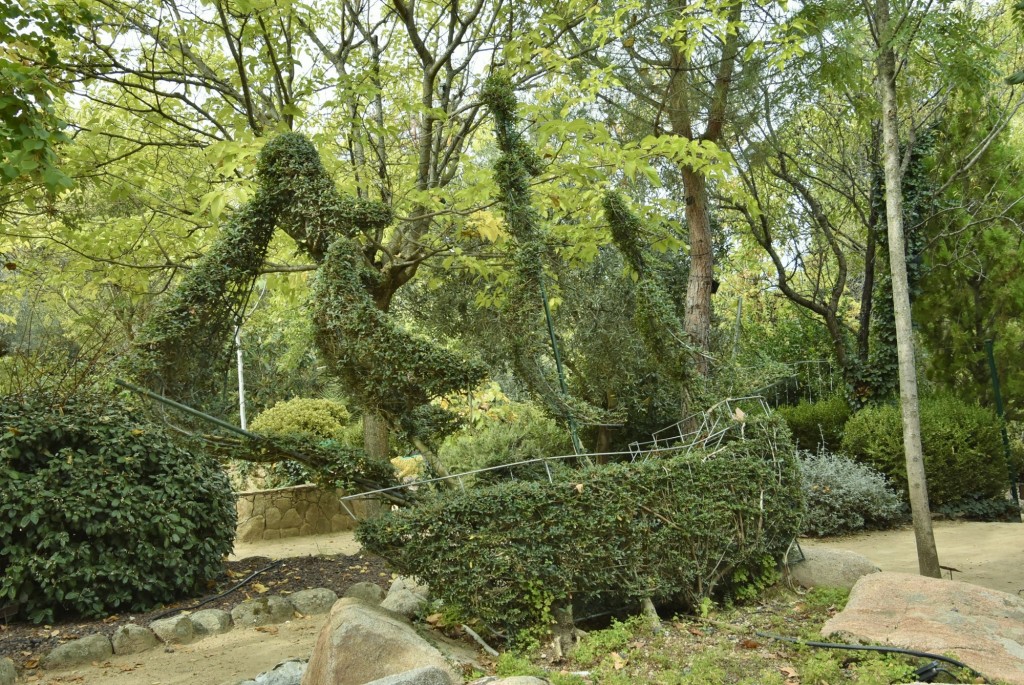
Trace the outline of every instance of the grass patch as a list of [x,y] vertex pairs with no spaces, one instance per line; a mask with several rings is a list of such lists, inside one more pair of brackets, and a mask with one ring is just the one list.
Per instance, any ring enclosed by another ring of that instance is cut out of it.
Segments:
[[[613,622],[609,628],[588,633],[568,659],[556,660],[543,648],[529,655],[502,656],[496,669],[499,676],[532,675],[549,679],[555,685],[631,685],[638,683],[665,685],[885,685],[894,682],[911,682],[914,669],[925,664],[925,660],[866,652],[819,649],[772,640],[756,633],[760,632],[820,641],[820,626],[846,604],[848,592],[835,589],[815,589],[801,596],[775,588],[766,593],[759,602],[725,609],[711,609],[705,617],[681,616],[662,623],[659,630],[654,630],[648,621],[639,617]],[[971,682],[964,673],[961,682]]]

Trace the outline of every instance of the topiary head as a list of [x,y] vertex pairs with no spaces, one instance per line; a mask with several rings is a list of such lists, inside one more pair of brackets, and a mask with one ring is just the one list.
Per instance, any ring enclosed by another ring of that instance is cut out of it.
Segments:
[[285,133],[268,141],[259,155],[257,165],[257,175],[264,188],[280,191],[296,190],[301,184],[309,183],[311,179],[325,176],[326,173],[316,149],[310,141],[300,134],[294,133]]

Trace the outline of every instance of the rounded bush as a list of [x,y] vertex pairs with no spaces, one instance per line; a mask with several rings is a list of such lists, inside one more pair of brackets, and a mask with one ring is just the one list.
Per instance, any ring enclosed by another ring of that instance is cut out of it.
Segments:
[[280,402],[259,414],[252,422],[250,427],[252,431],[269,436],[282,435],[310,437],[322,440],[331,439],[343,442],[347,432],[346,430],[351,419],[351,415],[345,406],[339,402],[323,399],[295,398],[284,402]]
[[[1000,497],[1008,488],[1009,477],[1001,440],[999,421],[993,412],[948,396],[923,398],[920,405],[922,445],[930,504],[934,507],[952,504],[968,499]],[[900,406],[888,404],[868,407],[855,414],[847,423],[844,430],[843,451],[883,472],[905,494],[907,484]]]
[[[295,398],[277,404],[258,414],[249,426],[250,430],[278,441],[282,439],[295,443],[320,444],[328,440],[347,447],[361,445],[361,427],[352,421],[352,416],[346,407],[339,402],[325,399]],[[317,481],[316,475],[303,465],[295,461],[286,460],[278,462],[262,464],[242,462],[235,466],[236,471],[243,481],[243,485],[250,483],[257,487],[269,488],[290,486]]]
[[842,441],[844,427],[851,414],[850,406],[841,395],[836,395],[817,402],[802,401],[795,406],[780,407],[776,410],[787,422],[797,447],[804,450],[814,451],[820,448],[830,451],[838,450]]
[[234,500],[228,480],[218,463],[202,452],[191,452],[174,443],[162,427],[143,421],[114,397],[90,395],[57,402],[44,396],[0,398],[0,569],[0,601],[20,603],[22,615],[38,623],[62,614],[96,617],[112,612],[141,611],[205,589],[207,582],[222,573],[224,556],[232,550],[236,521]]
[[887,529],[903,520],[904,506],[900,497],[887,482],[884,475],[872,468],[843,455],[823,451],[816,454],[802,452],[798,459],[806,509],[802,530],[804,534],[819,536],[837,535],[867,529]]

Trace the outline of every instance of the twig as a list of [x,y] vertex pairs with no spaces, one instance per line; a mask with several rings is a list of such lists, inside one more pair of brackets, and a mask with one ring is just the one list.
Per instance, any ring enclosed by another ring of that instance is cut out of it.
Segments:
[[499,657],[499,653],[485,642],[478,634],[466,625],[464,623],[461,628],[483,648],[485,652],[494,657]]

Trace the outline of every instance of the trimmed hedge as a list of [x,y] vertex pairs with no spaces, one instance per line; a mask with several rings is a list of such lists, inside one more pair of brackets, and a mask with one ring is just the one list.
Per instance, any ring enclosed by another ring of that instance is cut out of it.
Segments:
[[815,451],[822,447],[829,451],[837,451],[841,445],[844,427],[851,415],[851,410],[845,398],[840,395],[836,395],[817,402],[800,401],[796,406],[780,407],[776,410],[786,421],[797,447],[802,450]]
[[[998,498],[1008,489],[1009,478],[1000,435],[1000,423],[993,412],[948,396],[922,398],[920,405],[922,445],[930,504],[934,507],[954,504],[964,500]],[[855,414],[845,425],[843,451],[884,473],[894,485],[906,493],[907,484],[901,415],[899,405],[888,404],[868,407]]]
[[218,463],[201,453],[190,453],[173,442],[162,427],[141,420],[111,396],[82,396],[56,404],[44,396],[0,398],[0,578],[0,602],[20,602],[22,614],[35,622],[48,621],[63,613],[97,618],[111,612],[139,611],[205,590],[207,581],[223,573],[223,559],[232,549],[236,523],[234,499],[228,480]]
[[423,578],[446,605],[512,638],[524,630],[549,628],[554,610],[577,601],[655,599],[698,607],[704,598],[746,589],[741,585],[757,582],[769,560],[784,552],[797,533],[801,511],[799,476],[788,431],[780,418],[749,420],[745,440],[732,441],[711,454],[697,453],[670,459],[593,467],[572,473],[572,479],[551,483],[517,481],[442,495],[412,509],[390,513],[363,523],[356,534],[368,551],[385,557],[396,571]]

